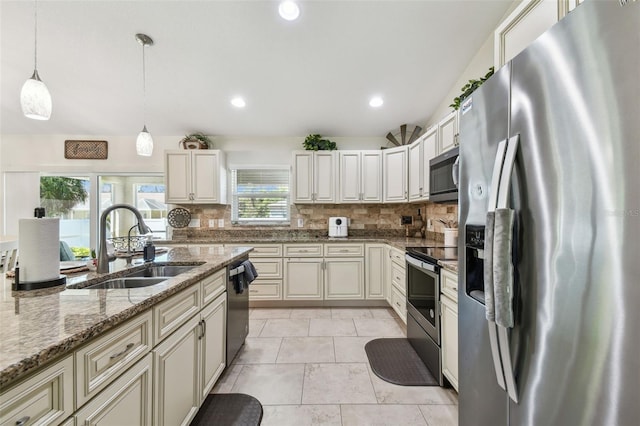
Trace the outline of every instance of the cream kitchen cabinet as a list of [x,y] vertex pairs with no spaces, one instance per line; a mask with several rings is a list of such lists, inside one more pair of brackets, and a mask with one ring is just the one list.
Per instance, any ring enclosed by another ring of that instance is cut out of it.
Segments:
[[80,409],[75,416],[76,424],[82,425],[118,426],[125,425],[144,425],[149,426],[153,425],[152,414],[152,403],[153,357],[149,352],[144,358],[139,361],[131,368],[121,375],[102,392]]
[[385,244],[365,244],[365,251],[366,255],[365,260],[365,264],[366,268],[365,273],[365,298],[369,300],[379,299],[383,300],[386,296],[385,283]]
[[390,279],[391,281],[390,304],[405,324],[407,312],[406,307],[406,269],[404,252],[391,246],[389,253],[390,259]]
[[[174,301],[186,308],[174,311],[174,321],[169,320],[164,322],[173,324],[180,323],[180,327],[158,344],[153,350],[154,366],[154,425],[187,425],[195,416],[202,402],[224,369],[226,349],[225,345],[226,333],[226,300],[225,287],[220,287],[216,298],[198,314],[186,320],[178,313],[190,311],[188,301],[191,297],[181,297],[181,292],[156,307],[167,312]],[[162,330],[157,330],[155,335],[162,334]]]
[[383,150],[383,202],[388,203],[408,202],[408,150],[407,146],[403,146]]
[[165,152],[165,164],[166,202],[176,204],[226,204],[226,159],[223,151],[215,150],[174,150]]
[[569,8],[576,6],[576,0],[523,0],[513,11],[496,29],[494,33],[494,67],[496,71],[514,57],[561,18],[562,18]]
[[437,138],[438,144],[437,155],[441,154],[451,149],[455,148],[458,144],[458,111],[453,111],[440,120],[438,124],[438,134]]
[[365,276],[364,269],[364,244],[353,244],[341,243],[339,244],[325,244],[324,247],[324,296],[325,300],[331,300],[364,299]]
[[324,293],[324,258],[307,258],[301,257],[299,258],[284,258],[284,300],[322,300]]
[[409,164],[408,183],[409,201],[420,201],[429,199],[430,165],[430,161],[437,155],[438,145],[438,127],[435,126],[427,130],[427,132],[411,145],[409,147]]
[[442,369],[445,376],[456,390],[458,390],[458,310],[457,306],[458,294],[458,279],[457,274],[446,269],[441,269],[441,316],[442,338]]
[[0,393],[0,424],[5,425],[59,424],[72,414],[74,410],[74,376],[73,355],[70,355],[24,381]]
[[249,285],[249,293],[250,301],[261,300],[282,300],[283,272],[283,244],[226,244],[227,247],[251,246],[255,249],[249,253],[249,257],[258,273],[258,278]]
[[337,179],[337,156],[335,152],[294,151],[292,155],[293,177],[293,203],[336,203],[337,199],[336,195]]
[[338,151],[339,165],[339,203],[381,203],[383,199],[382,182],[382,151],[378,150],[374,151]]

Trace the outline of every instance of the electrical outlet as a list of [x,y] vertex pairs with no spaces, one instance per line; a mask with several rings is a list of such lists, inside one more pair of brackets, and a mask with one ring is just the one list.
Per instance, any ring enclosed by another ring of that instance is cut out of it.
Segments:
[[412,223],[412,216],[403,216],[405,215],[401,216],[401,225],[411,225]]
[[218,219],[218,226],[219,228],[223,228],[224,226],[224,219]]
[[208,222],[208,227],[210,228],[214,228],[215,226],[215,220],[213,219],[209,219]]
[[432,231],[433,227],[432,219],[427,219],[427,229]]
[[300,229],[301,228],[304,226],[304,222],[303,218],[298,218],[297,221],[297,225]]

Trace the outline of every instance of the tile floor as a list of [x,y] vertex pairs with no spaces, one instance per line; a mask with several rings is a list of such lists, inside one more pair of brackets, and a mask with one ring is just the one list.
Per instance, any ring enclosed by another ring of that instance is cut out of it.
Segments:
[[370,369],[364,347],[365,342],[380,337],[405,337],[404,327],[391,308],[307,308],[277,309],[255,308],[250,310],[250,332],[243,348],[214,388],[214,392],[225,393],[229,392],[250,394],[262,403],[264,411],[262,426],[309,425],[409,425],[454,426],[458,425],[457,395],[454,390],[437,387],[398,386],[379,379]]

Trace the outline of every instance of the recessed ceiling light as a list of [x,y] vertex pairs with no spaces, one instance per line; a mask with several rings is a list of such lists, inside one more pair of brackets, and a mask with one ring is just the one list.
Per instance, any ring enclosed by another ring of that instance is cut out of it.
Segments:
[[280,2],[278,10],[281,17],[286,20],[292,21],[298,18],[300,13],[300,10],[297,4],[294,1],[288,0]]
[[244,108],[246,105],[246,103],[244,99],[240,97],[236,97],[231,100],[231,104],[236,107],[239,108]]
[[377,108],[382,106],[384,102],[382,98],[378,96],[375,96],[371,98],[369,102],[369,105],[374,108]]

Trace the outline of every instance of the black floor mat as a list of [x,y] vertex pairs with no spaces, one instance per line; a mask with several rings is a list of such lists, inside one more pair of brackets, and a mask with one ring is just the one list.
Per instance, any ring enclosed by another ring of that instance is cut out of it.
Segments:
[[209,394],[200,408],[196,416],[189,426],[203,426],[207,425],[226,426],[255,426],[260,425],[263,414],[262,404],[255,398],[245,394],[232,393],[230,394]]
[[407,386],[438,386],[437,382],[406,338],[384,338],[372,340],[365,344],[365,349],[366,353],[373,372],[379,377],[384,380],[391,383]]

